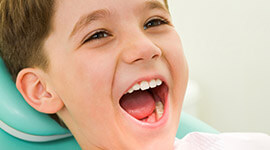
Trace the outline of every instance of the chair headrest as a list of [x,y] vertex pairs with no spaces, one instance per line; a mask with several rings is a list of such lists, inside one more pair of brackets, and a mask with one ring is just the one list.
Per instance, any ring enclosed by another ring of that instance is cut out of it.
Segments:
[[0,128],[12,135],[23,140],[39,142],[50,141],[67,137],[72,136],[70,132],[66,129],[62,127],[56,122],[52,119],[46,114],[41,113],[35,110],[27,104],[17,89],[2,59],[0,57]]

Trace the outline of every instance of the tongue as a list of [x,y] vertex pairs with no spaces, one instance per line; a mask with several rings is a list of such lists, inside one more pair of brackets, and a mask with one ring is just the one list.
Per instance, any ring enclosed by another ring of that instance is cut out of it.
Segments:
[[127,94],[122,97],[120,101],[120,104],[124,109],[126,111],[132,116],[137,119],[141,119],[145,118],[150,115],[151,115],[155,108],[155,103],[154,99],[151,94],[147,91],[143,91],[139,90],[140,91],[136,91],[130,94]]

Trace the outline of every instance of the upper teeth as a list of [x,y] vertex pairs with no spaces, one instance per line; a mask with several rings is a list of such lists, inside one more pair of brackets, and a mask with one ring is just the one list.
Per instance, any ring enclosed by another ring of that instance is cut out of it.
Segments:
[[150,88],[154,88],[162,84],[162,81],[159,79],[154,79],[149,82],[147,81],[141,81],[140,83],[136,83],[133,87],[128,90],[128,93],[132,93],[134,91],[142,89],[140,90],[146,90]]

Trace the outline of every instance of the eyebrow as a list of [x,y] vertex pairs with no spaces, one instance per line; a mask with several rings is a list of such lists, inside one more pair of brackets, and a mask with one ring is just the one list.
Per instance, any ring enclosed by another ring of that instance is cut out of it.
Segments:
[[97,10],[89,14],[81,16],[79,20],[75,25],[75,26],[72,31],[69,37],[71,37],[79,30],[83,27],[90,23],[96,21],[94,20],[98,20],[104,18],[111,15],[110,11],[107,9],[99,9],[101,10]]
[[[110,11],[107,9],[99,9],[101,10],[97,10],[89,14],[81,16],[79,20],[75,25],[69,37],[70,38],[76,34],[80,29],[89,24],[97,20],[108,17],[111,15]],[[143,4],[144,6],[143,10],[148,10],[159,9],[166,12],[170,14],[169,11],[165,5],[158,1],[154,0],[148,0]]]

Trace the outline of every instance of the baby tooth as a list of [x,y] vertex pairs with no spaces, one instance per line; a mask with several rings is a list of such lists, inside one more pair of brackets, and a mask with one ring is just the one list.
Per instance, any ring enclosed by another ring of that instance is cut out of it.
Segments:
[[162,84],[162,81],[159,79],[156,80],[156,85],[158,86]]
[[133,88],[132,88],[128,90],[128,93],[132,93],[134,91]]
[[156,117],[158,121],[162,116],[164,111],[164,107],[161,101],[157,101],[156,104]]
[[133,87],[133,90],[139,90],[140,89],[140,85],[139,84],[135,84]]
[[151,88],[155,88],[156,86],[156,81],[155,80],[151,80],[149,84],[149,85]]
[[145,90],[149,89],[149,85],[148,82],[144,81],[143,80],[140,84],[140,86],[141,90]]

